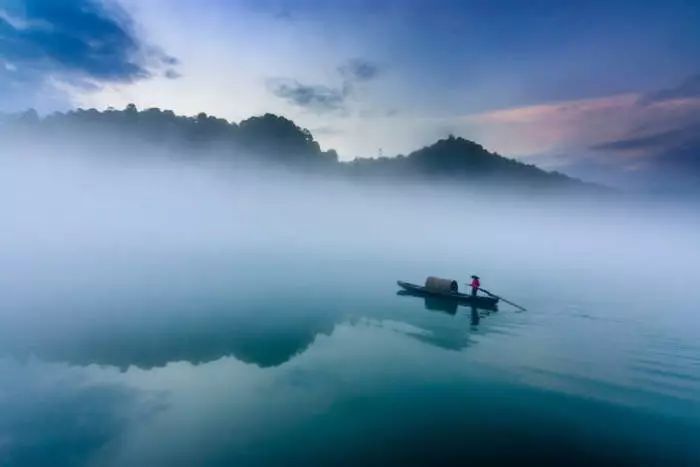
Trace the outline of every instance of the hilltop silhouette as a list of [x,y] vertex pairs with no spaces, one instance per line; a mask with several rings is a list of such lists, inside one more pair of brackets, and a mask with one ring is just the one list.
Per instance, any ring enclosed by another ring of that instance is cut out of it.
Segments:
[[533,165],[524,164],[489,151],[475,142],[458,137],[450,136],[409,154],[390,158],[386,157],[375,159],[355,159],[347,164],[347,171],[352,175],[366,177],[378,176],[404,178],[419,177],[427,179],[438,178],[456,181],[463,180],[473,182],[496,183],[544,188],[587,187],[593,186],[557,172],[547,172]]

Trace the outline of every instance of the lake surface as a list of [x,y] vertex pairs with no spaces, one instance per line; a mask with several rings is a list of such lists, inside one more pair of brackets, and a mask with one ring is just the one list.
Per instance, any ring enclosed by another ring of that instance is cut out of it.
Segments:
[[[3,302],[0,324],[0,466],[65,465],[403,465],[436,464],[697,465],[700,461],[700,334],[696,298],[646,287],[649,271],[620,278],[613,267],[607,277],[587,264],[533,262],[511,257],[489,262],[474,255],[484,286],[528,307],[524,313],[502,303],[497,312],[437,306],[420,298],[397,296],[396,278],[420,283],[427,273],[468,279],[469,258],[439,253],[410,258],[391,250],[365,252],[298,248],[283,254],[260,251],[196,251],[174,255],[149,254],[55,259],[39,268],[17,259],[11,273],[2,274]],[[670,292],[686,289],[683,281],[668,284]],[[593,293],[601,282],[615,293]]]

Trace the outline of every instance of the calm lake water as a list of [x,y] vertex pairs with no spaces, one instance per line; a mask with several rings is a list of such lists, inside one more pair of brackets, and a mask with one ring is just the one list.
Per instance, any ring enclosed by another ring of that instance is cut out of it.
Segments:
[[[144,466],[173,465],[382,465],[522,463],[581,465],[697,465],[700,461],[700,331],[696,319],[698,292],[691,298],[645,286],[646,276],[607,277],[591,267],[503,258],[495,261],[476,260],[484,286],[528,307],[524,313],[502,303],[497,312],[443,309],[420,298],[397,296],[396,278],[420,283],[427,273],[468,279],[468,259],[445,254],[417,259],[390,250],[363,255],[318,249],[281,253],[208,251],[174,255],[143,254],[53,261],[38,268],[18,262],[12,273],[3,274],[4,297],[0,324],[0,466],[67,465]],[[670,292],[686,288],[683,282],[669,284]],[[608,288],[595,294],[595,283]]]

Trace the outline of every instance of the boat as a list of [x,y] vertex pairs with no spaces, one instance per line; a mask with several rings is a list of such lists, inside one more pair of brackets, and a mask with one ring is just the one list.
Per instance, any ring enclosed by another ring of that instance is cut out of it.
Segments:
[[397,281],[398,286],[404,289],[400,294],[405,295],[440,297],[453,300],[458,303],[469,306],[473,306],[484,309],[496,309],[499,299],[494,297],[477,296],[461,293],[458,290],[456,281],[429,277],[426,281],[426,286],[423,286],[403,281]]

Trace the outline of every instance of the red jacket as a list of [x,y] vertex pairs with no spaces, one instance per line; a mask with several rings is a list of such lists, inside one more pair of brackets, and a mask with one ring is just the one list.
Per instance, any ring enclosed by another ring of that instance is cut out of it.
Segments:
[[480,283],[479,279],[474,278],[471,283],[471,287],[474,288],[478,288],[480,287]]

